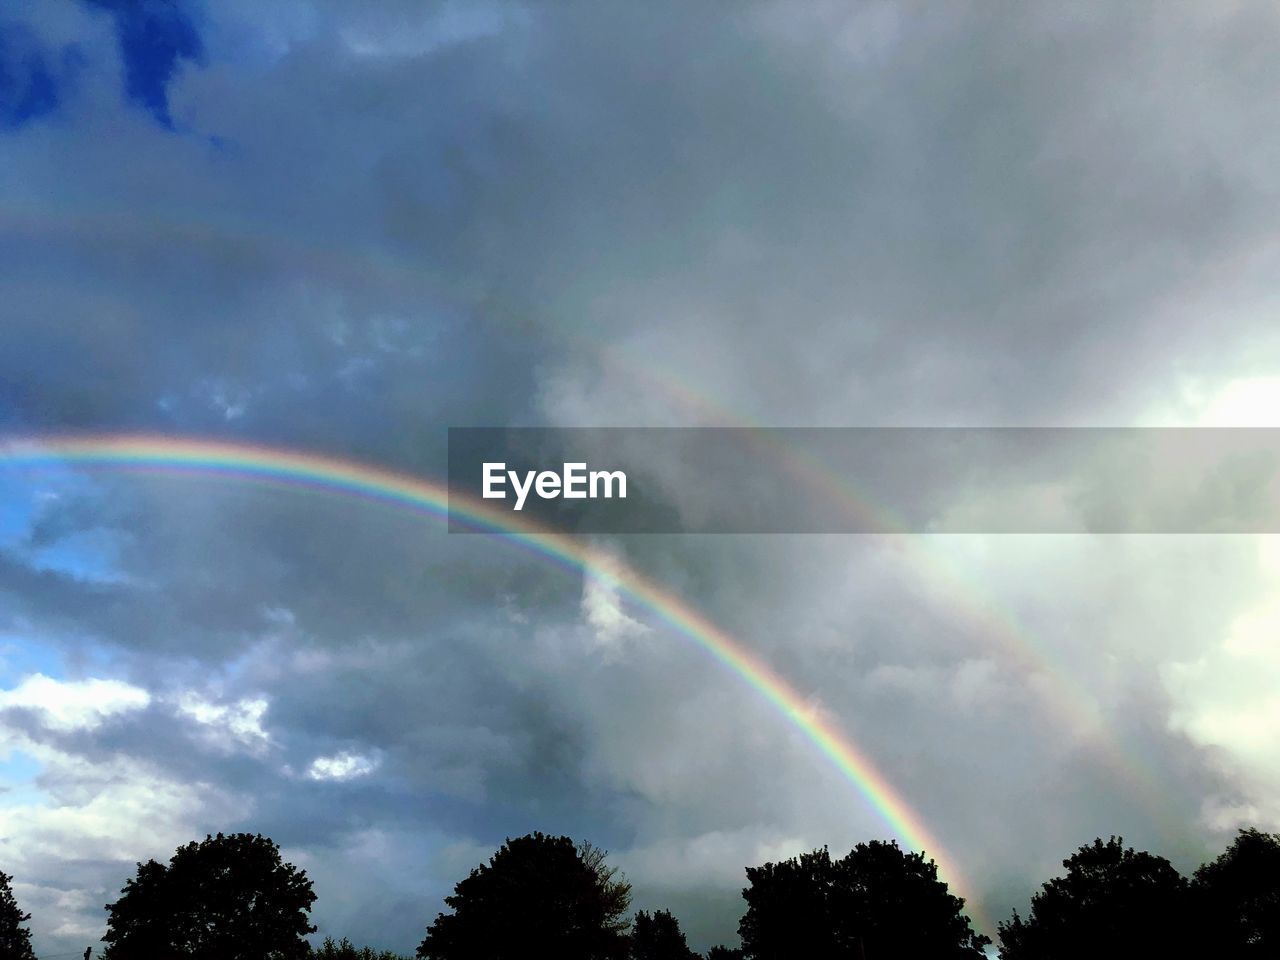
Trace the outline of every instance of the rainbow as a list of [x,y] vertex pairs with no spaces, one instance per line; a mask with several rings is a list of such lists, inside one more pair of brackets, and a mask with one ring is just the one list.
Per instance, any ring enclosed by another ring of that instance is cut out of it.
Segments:
[[1180,837],[1186,828],[1170,801],[1171,793],[1151,765],[1120,741],[1084,681],[1062,662],[1062,658],[1020,622],[1016,614],[999,606],[971,576],[965,575],[929,544],[929,535],[915,532],[887,509],[871,502],[856,487],[806,451],[776,438],[761,424],[744,417],[663,370],[640,366],[613,348],[600,347],[599,356],[612,372],[628,375],[636,382],[671,399],[680,409],[687,424],[691,414],[696,425],[746,430],[748,446],[786,471],[802,487],[894,550],[917,583],[982,645],[1025,674],[1037,675],[1051,681],[1038,688],[1043,712],[1059,719],[1063,728],[1091,744],[1096,755],[1133,796],[1140,799],[1147,814],[1170,837]]
[[864,752],[826,716],[753,652],[679,597],[643,575],[595,553],[586,544],[493,509],[479,500],[450,497],[445,486],[413,475],[325,455],[267,446],[170,436],[142,435],[96,435],[11,438],[0,437],[0,467],[26,469],[52,468],[66,464],[216,476],[338,494],[438,518],[449,517],[495,533],[549,560],[603,581],[710,655],[768,702],[827,758],[906,845],[933,858],[940,875],[967,903],[979,929],[990,929],[990,924],[978,915],[969,882],[914,810]]

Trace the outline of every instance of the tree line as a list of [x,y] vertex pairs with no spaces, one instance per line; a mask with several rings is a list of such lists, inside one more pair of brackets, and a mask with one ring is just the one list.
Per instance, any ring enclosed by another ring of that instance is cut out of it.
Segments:
[[[1005,960],[1216,957],[1225,960],[1280,957],[1280,836],[1244,828],[1221,855],[1185,878],[1163,857],[1124,846],[1122,838],[1098,839],[1063,860],[1064,874],[1044,882],[1024,918],[1018,911],[998,928],[998,955]],[[872,960],[891,958],[977,960],[993,941],[974,929],[961,898],[951,894],[933,862],[892,842],[870,841],[835,859],[826,848],[747,869],[739,947],[715,946],[704,956],[710,960]],[[417,960],[702,960],[688,945],[677,918],[669,910],[631,912],[631,887],[598,846],[536,832],[507,842],[457,883],[442,912],[427,926]],[[103,960],[410,960],[397,954],[328,938],[318,948],[308,942],[314,893],[305,872],[284,861],[275,842],[259,834],[214,835],[178,848],[168,863],[141,862],[108,911]],[[26,923],[7,874],[0,872],[0,960],[36,960]]]

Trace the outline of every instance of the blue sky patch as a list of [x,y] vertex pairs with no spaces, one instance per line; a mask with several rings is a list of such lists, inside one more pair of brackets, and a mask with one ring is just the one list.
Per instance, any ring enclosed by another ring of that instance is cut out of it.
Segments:
[[125,90],[129,99],[146,110],[167,129],[174,129],[168,98],[168,85],[180,61],[201,62],[204,50],[200,36],[192,20],[179,4],[170,0],[86,0],[90,5],[110,11],[114,18],[116,33],[125,70]]
[[95,496],[96,488],[93,482],[65,468],[47,467],[38,471],[0,470],[0,549],[17,553],[36,570],[56,570],[84,580],[111,582],[118,580],[117,561],[120,533],[108,525],[82,525],[81,511],[96,509],[89,505]]
[[47,804],[50,799],[35,783],[36,778],[44,769],[43,765],[32,756],[20,751],[14,751],[5,759],[0,761],[0,808],[26,807]]
[[60,103],[60,86],[77,59],[73,48],[68,48],[59,56],[52,56],[40,46],[26,29],[12,24],[0,24],[0,126],[18,127],[55,111]]

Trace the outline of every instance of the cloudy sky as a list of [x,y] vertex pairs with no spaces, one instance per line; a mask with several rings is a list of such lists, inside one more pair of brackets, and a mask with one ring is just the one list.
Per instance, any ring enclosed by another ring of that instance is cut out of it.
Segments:
[[[1278,66],[1280,18],[1272,4],[494,3],[45,0],[0,12],[0,435],[149,432],[286,446],[440,478],[449,425],[1069,426],[1280,425]],[[893,834],[864,796],[756,692],[628,598],[494,538],[449,535],[439,522],[349,500],[200,476],[0,465],[0,869],[12,874],[42,955],[78,952],[103,934],[105,911],[136,862],[218,829],[269,833],[316,881],[319,932],[410,952],[454,883],[504,839],[540,828],[606,846],[634,884],[637,908],[670,907],[699,947],[735,940],[744,865]],[[682,536],[610,538],[594,544],[702,611],[788,680],[871,758],[964,873],[982,915],[1004,918],[1078,845],[1114,833],[1192,868],[1244,823],[1280,830],[1280,545],[1262,536]],[[981,502],[985,491],[956,484],[950,507]]]

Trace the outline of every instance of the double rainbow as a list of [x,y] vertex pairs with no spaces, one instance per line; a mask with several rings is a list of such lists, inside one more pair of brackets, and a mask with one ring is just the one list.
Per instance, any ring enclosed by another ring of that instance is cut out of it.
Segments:
[[416,476],[328,456],[265,446],[166,436],[134,435],[96,435],[67,437],[0,438],[0,468],[45,468],[68,464],[195,474],[314,489],[370,501],[435,517],[450,516],[499,534],[547,559],[612,584],[622,596],[701,648],[765,699],[824,755],[906,845],[933,858],[943,879],[969,903],[971,915],[976,905],[965,877],[914,810],[856,743],[753,652],[679,597],[643,575],[596,554],[584,543],[539,527],[473,499],[450,498],[444,486]]

